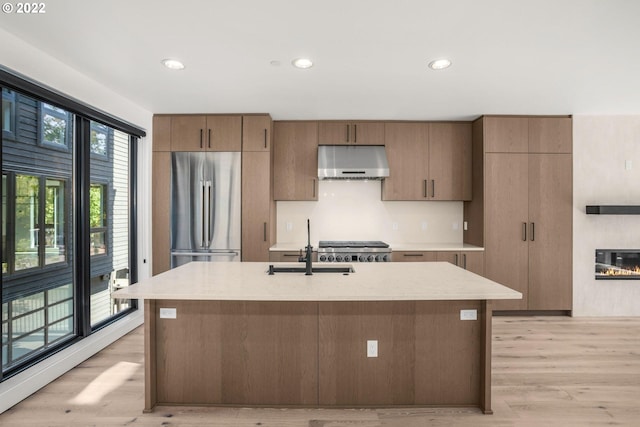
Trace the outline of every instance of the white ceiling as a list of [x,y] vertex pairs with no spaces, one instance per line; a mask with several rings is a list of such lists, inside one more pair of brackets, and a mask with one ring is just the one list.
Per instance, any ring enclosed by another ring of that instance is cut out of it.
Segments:
[[[0,27],[155,113],[218,112],[270,112],[275,119],[470,119],[482,114],[640,114],[640,1],[634,0],[178,0],[53,0],[46,2],[46,14],[36,16],[0,14]],[[454,63],[448,70],[434,71],[427,68],[429,60],[448,56]],[[291,67],[291,59],[305,55],[316,61],[313,69],[301,70]],[[188,68],[178,72],[165,69],[159,62],[168,57],[181,59]]]

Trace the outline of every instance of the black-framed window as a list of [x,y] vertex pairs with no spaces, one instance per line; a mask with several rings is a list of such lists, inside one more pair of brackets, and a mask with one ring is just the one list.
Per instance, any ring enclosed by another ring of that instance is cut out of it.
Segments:
[[15,92],[11,90],[2,91],[2,131],[3,137],[8,138],[15,138],[16,116],[16,101]]
[[[0,290],[2,301],[2,355],[0,381],[37,362],[52,352],[83,338],[136,308],[136,301],[116,300],[110,297],[111,290],[137,281],[135,220],[136,174],[135,170],[137,137],[145,134],[140,129],[0,67],[0,88],[2,92],[2,279]],[[116,155],[113,146],[116,133],[119,143]],[[91,202],[97,207],[92,211]],[[119,212],[112,212],[117,205]]]
[[95,156],[108,157],[108,145],[112,137],[113,132],[109,127],[103,124],[93,121],[92,120],[91,124],[90,147],[91,155]]
[[102,255],[106,255],[108,251],[107,244],[107,226],[108,204],[107,198],[108,190],[108,184],[104,183],[91,183],[90,188],[90,208],[89,212],[90,232],[90,252],[91,256]]
[[70,148],[73,129],[72,122],[72,117],[71,113],[62,108],[44,102],[40,102],[40,117],[39,126],[40,136],[39,140],[42,145],[66,150]]

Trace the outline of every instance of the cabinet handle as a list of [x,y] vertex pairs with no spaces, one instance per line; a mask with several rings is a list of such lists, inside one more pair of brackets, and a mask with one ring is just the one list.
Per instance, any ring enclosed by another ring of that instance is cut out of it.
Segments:
[[466,254],[461,255],[463,256],[463,267],[466,271],[467,265],[466,258]]
[[267,240],[267,224],[268,223],[264,222],[263,232],[264,238],[264,242],[268,241]]
[[426,198],[428,197],[427,180],[423,180],[423,190],[424,198]]
[[349,126],[348,124],[344,126],[346,126],[346,142],[349,142],[350,138],[349,131]]
[[264,148],[267,148],[267,129],[264,129]]
[[454,263],[457,267],[458,265],[459,257],[457,253],[455,255],[455,263]]
[[313,191],[312,195],[314,195],[311,197],[315,198],[316,196],[316,179],[313,179]]
[[434,198],[435,196],[435,180],[430,181],[432,182],[432,192],[431,197]]
[[203,146],[203,129],[200,129],[200,147],[202,150]]
[[522,236],[522,240],[525,241],[527,241],[527,224],[525,221],[523,224],[522,232],[523,232]]
[[211,129],[208,129],[208,148],[211,148]]
[[354,143],[358,142],[357,141],[357,125],[354,124],[353,127],[354,125]]
[[530,239],[531,241],[535,241],[535,223],[532,222],[531,224],[530,231]]
[[284,257],[295,257],[297,258],[301,256],[301,254],[294,254],[286,253],[281,255]]
[[422,257],[425,255],[421,253],[406,253],[402,255],[405,257]]

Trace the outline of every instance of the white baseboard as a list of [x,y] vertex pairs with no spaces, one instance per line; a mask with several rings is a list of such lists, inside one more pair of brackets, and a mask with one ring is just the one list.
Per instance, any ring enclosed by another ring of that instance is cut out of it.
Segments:
[[143,324],[143,302],[140,301],[138,310],[65,349],[38,363],[32,367],[0,383],[0,414],[29,396],[128,333],[139,326]]

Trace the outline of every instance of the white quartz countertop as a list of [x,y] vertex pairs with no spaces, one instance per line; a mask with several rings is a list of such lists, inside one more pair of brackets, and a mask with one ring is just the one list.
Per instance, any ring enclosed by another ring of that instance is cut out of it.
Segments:
[[[485,248],[463,243],[390,243],[389,245],[392,251],[484,251]],[[270,251],[298,251],[305,248],[306,243],[278,243],[270,247]],[[313,249],[317,251],[318,242],[312,242]]]
[[[347,275],[339,273],[316,273],[310,277],[300,273],[285,273],[267,274],[269,263],[278,266],[304,266],[304,264],[253,262],[222,263],[218,262],[192,262],[114,292],[113,296],[119,298],[199,300],[266,301],[384,301],[407,300],[469,300],[522,299],[522,294],[509,288],[446,262],[388,263],[352,263],[355,272]],[[348,264],[331,263],[332,267]],[[328,266],[315,262],[313,266]]]

